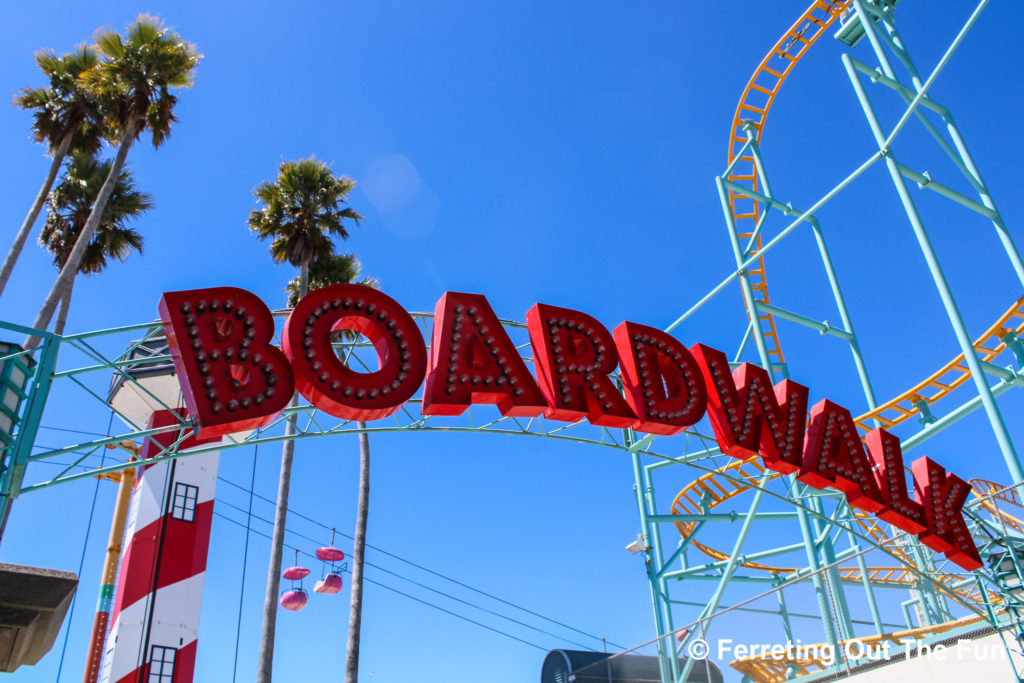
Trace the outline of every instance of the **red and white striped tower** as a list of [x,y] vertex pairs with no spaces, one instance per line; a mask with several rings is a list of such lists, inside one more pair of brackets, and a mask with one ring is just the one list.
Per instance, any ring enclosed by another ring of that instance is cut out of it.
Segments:
[[[137,482],[126,533],[127,541],[121,563],[100,681],[104,683],[191,683],[193,679],[203,587],[211,529],[219,452],[214,451],[144,466]],[[141,453],[143,462],[180,437],[176,431],[147,438]],[[168,410],[158,410],[150,417],[147,429],[179,423],[179,417]],[[179,452],[214,442],[219,438],[200,440],[190,437],[179,446]]]

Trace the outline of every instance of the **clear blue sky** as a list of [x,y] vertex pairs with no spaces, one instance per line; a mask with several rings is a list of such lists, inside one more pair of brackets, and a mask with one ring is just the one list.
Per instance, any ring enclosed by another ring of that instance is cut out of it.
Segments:
[[[94,330],[153,320],[160,292],[220,285],[244,287],[280,307],[292,268],[275,265],[245,225],[255,185],[274,176],[279,161],[315,155],[359,182],[349,204],[367,218],[348,243],[384,290],[411,311],[428,311],[445,290],[484,293],[500,317],[520,320],[535,301],[585,310],[612,328],[623,319],[664,327],[731,271],[732,258],[713,179],[724,167],[730,120],[745,82],[770,46],[806,6],[806,2],[670,3],[301,2],[222,5],[198,2],[11,4],[0,10],[0,93],[43,84],[31,56],[40,47],[66,51],[104,24],[121,29],[141,10],[158,14],[205,54],[193,89],[180,93],[179,121],[162,150],[138,143],[128,160],[141,188],[155,196],[156,208],[136,224],[146,237],[145,253],[77,283],[68,332]],[[371,544],[580,629],[631,647],[654,635],[643,562],[622,549],[638,531],[629,458],[622,453],[546,441],[436,434],[383,435],[374,439]],[[821,213],[880,398],[892,397],[959,353],[887,174],[879,164]],[[839,59],[841,45],[827,35],[786,85],[765,131],[763,150],[776,194],[806,207],[869,156],[873,142]],[[374,586],[367,586],[361,669],[363,681],[536,681],[543,652]],[[932,92],[953,111],[1016,239],[1024,240],[1019,192],[1022,25],[1017,5],[994,1]],[[922,207],[973,335],[985,329],[1021,292],[987,222],[933,200]],[[18,500],[0,551],[0,561],[78,570],[94,485],[85,481]],[[224,681],[232,675],[244,530],[219,517],[214,524],[196,681]],[[336,597],[315,596],[304,612],[280,614],[276,667],[280,680],[333,680],[343,667],[348,591]],[[354,524],[357,460],[354,436],[305,441],[298,449],[292,499],[294,509],[350,534]],[[46,171],[48,160],[29,138],[30,116],[13,107],[0,108],[0,148],[8,169],[0,195],[0,236],[13,237]],[[789,325],[781,333],[795,379],[859,412],[864,404],[844,348]],[[820,319],[836,319],[809,237],[780,249],[768,266],[773,302]],[[115,487],[102,483],[61,682],[80,677]],[[961,2],[900,2],[899,25],[922,70],[930,70],[971,9]],[[965,477],[1007,478],[984,418],[976,415],[920,449]],[[0,319],[29,324],[56,274],[47,257],[30,241],[0,304]],[[237,680],[253,680],[268,542],[254,534],[249,546]],[[675,333],[684,341],[735,349],[746,321],[736,286]],[[572,647],[568,641],[521,628],[371,568],[369,577],[547,648]],[[566,637],[584,638],[371,552],[368,561]],[[900,159],[947,179],[952,173],[910,128]],[[62,405],[49,413],[47,426],[105,433],[108,425]],[[273,498],[280,449],[263,447],[257,458],[256,492]],[[254,458],[251,448],[225,453],[220,475],[247,486]],[[38,667],[19,670],[12,681],[54,681],[62,640]],[[221,482],[219,511],[242,522],[249,496]],[[1008,422],[1019,437],[1024,397],[1010,394],[1004,402]],[[324,530],[293,517],[294,530],[327,541]],[[254,513],[270,519],[273,506],[257,499]],[[881,107],[890,126],[896,109]],[[66,433],[41,434],[68,443]]]

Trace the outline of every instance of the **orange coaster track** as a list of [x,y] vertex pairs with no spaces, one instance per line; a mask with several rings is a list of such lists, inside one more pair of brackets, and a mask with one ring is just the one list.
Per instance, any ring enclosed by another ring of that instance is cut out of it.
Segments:
[[[784,82],[809,49],[843,11],[851,5],[850,1],[816,0],[783,35],[763,59],[747,83],[733,118],[729,144],[728,159],[730,166],[748,139],[744,131],[744,124],[749,122],[756,131],[755,140],[760,144],[763,127],[769,112]],[[757,228],[761,218],[760,203],[729,190],[730,208],[738,236],[742,240],[756,237],[755,253],[760,252],[762,245],[761,235]],[[759,192],[759,179],[754,157],[747,155],[740,158],[728,175],[728,180]],[[773,315],[768,314],[758,315],[771,363],[783,364],[784,360]],[[764,259],[759,257],[756,267],[749,267],[747,274],[756,300],[769,305]],[[748,311],[749,316],[757,315],[755,311]]]

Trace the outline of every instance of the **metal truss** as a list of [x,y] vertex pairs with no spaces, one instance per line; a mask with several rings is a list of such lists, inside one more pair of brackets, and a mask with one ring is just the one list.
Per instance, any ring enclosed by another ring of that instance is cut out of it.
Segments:
[[[158,322],[61,337],[45,334],[41,345],[34,353],[22,352],[3,357],[0,361],[31,355],[37,360],[35,378],[14,444],[5,452],[3,491],[7,500],[29,492],[120,470],[132,465],[126,461],[101,466],[94,464],[103,450],[161,433],[178,432],[178,437],[154,456],[153,462],[181,457],[180,446],[193,432],[195,426],[189,421],[149,430],[109,405],[109,388],[131,386],[159,407],[173,409],[150,392],[138,378],[152,370],[170,372],[170,355],[147,352],[144,342],[164,335]],[[548,438],[630,451],[622,430],[591,426],[585,421],[569,423],[538,418],[503,417],[491,406],[472,405],[461,417],[426,416],[419,413],[420,399],[412,399],[390,418],[370,423],[363,431],[370,433],[420,431],[466,432]],[[273,422],[248,435],[227,438],[215,444],[188,450],[188,454],[339,434],[353,434],[361,431],[356,422],[336,418],[303,401],[298,406],[286,408]],[[47,421],[46,402],[91,406],[100,410],[81,409],[83,413],[101,414],[112,410],[123,428],[106,437],[42,447],[38,436],[40,425]],[[368,342],[336,342],[336,352],[352,367],[370,373],[376,362],[375,352]],[[31,465],[68,455],[74,458],[61,472],[25,483],[25,472]],[[525,324],[502,320],[504,328],[519,350],[530,353]],[[432,339],[433,314],[414,313],[426,340]],[[0,322],[0,329],[31,335],[37,331]],[[297,416],[295,435],[287,436],[282,429],[292,415]],[[274,312],[281,323],[289,310]],[[704,440],[710,439],[693,431],[691,437]],[[532,366],[532,357],[523,357]]]
[[[1023,286],[1021,258],[948,110],[932,100],[928,91],[987,2],[981,2],[927,79],[921,79],[894,26],[891,2],[854,0],[846,2],[815,2],[767,54],[745,89],[732,126],[727,169],[716,181],[737,269],[667,328],[675,329],[733,282],[739,283],[750,322],[734,356],[738,363],[752,341],[759,364],[779,379],[789,377],[780,342],[778,320],[800,325],[847,344],[869,411],[854,420],[864,433],[877,426],[892,428],[916,417],[923,428],[901,441],[906,452],[982,406],[986,410],[1014,485],[1007,489],[988,482],[974,482],[976,497],[966,514],[983,558],[1021,536],[1024,525],[996,504],[1019,504],[1018,491],[1024,472],[994,398],[1012,388],[1023,386],[1024,296],[975,341],[970,338],[905,181],[961,204],[991,221]],[[854,638],[881,641],[912,639],[927,643],[975,627],[980,619],[1000,628],[1020,619],[1007,608],[990,571],[967,573],[923,547],[915,538],[849,508],[841,494],[819,492],[764,469],[757,459],[744,462],[723,458],[706,474],[686,485],[671,502],[655,494],[655,479],[679,481],[672,462],[648,460],[634,454],[637,501],[642,520],[663,682],[685,682],[697,660],[683,658],[717,621],[726,632],[737,613],[777,615],[775,642],[794,641],[797,617],[818,622],[818,637],[836,653]],[[878,160],[886,163],[963,353],[910,390],[886,402],[878,403],[817,212]],[[773,194],[758,146],[765,120],[783,82],[808,48],[841,13],[845,16],[839,37],[866,36],[881,66],[872,68],[846,54],[842,59],[879,147],[877,152],[805,211]],[[764,256],[784,239],[805,229],[811,231],[841,323],[838,327],[769,302]],[[976,200],[895,160],[892,142],[912,118],[919,121],[978,193]],[[738,658],[732,665],[754,681],[773,681],[850,667],[841,655],[832,661],[807,656],[784,659]],[[891,132],[883,132],[865,91],[864,79],[898,93],[906,107]],[[768,588],[759,598],[776,604],[725,606],[722,598],[750,583]],[[971,379],[978,392],[942,415],[935,405]],[[891,603],[876,594],[897,588],[910,598],[900,603],[903,623],[893,623]],[[912,85],[900,84],[892,65],[895,60],[907,70]],[[785,509],[766,510],[770,494],[791,502]],[[793,538],[798,528],[800,543],[776,544],[764,538]],[[788,224],[772,233],[772,216],[785,218]],[[797,614],[791,604],[794,600],[816,612]],[[776,534],[772,528],[789,525],[790,533]]]

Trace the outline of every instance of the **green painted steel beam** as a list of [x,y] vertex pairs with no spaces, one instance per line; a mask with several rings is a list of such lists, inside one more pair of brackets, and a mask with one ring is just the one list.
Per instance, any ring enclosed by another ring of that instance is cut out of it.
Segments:
[[[654,523],[673,523],[706,521],[729,522],[743,521],[748,513],[731,511],[726,513],[652,515],[647,516],[648,521]],[[759,512],[756,516],[758,520],[767,521],[791,521],[798,518],[797,512]]]
[[[1000,449],[1014,482],[1024,481],[1024,467],[1019,458],[1001,412],[984,377],[984,373],[952,291],[927,232],[890,149],[885,156],[885,162],[932,277],[985,409]],[[876,142],[881,146],[885,140],[878,118],[857,72],[848,55],[842,55],[843,62]],[[867,22],[867,35],[872,44],[886,74],[893,78],[892,69],[876,34],[874,26]],[[859,0],[852,0],[859,12],[863,12],[863,3]]]
[[849,342],[854,339],[853,335],[844,329],[833,327],[826,321],[817,321],[807,317],[781,308],[773,305],[758,301],[755,305],[759,312],[775,315],[779,317],[815,330],[824,335],[831,335]]
[[908,167],[896,161],[895,166],[904,177],[918,184],[919,188],[933,191],[957,203],[990,219],[998,218],[999,214],[995,211],[938,181],[934,180],[927,171],[922,173]]

